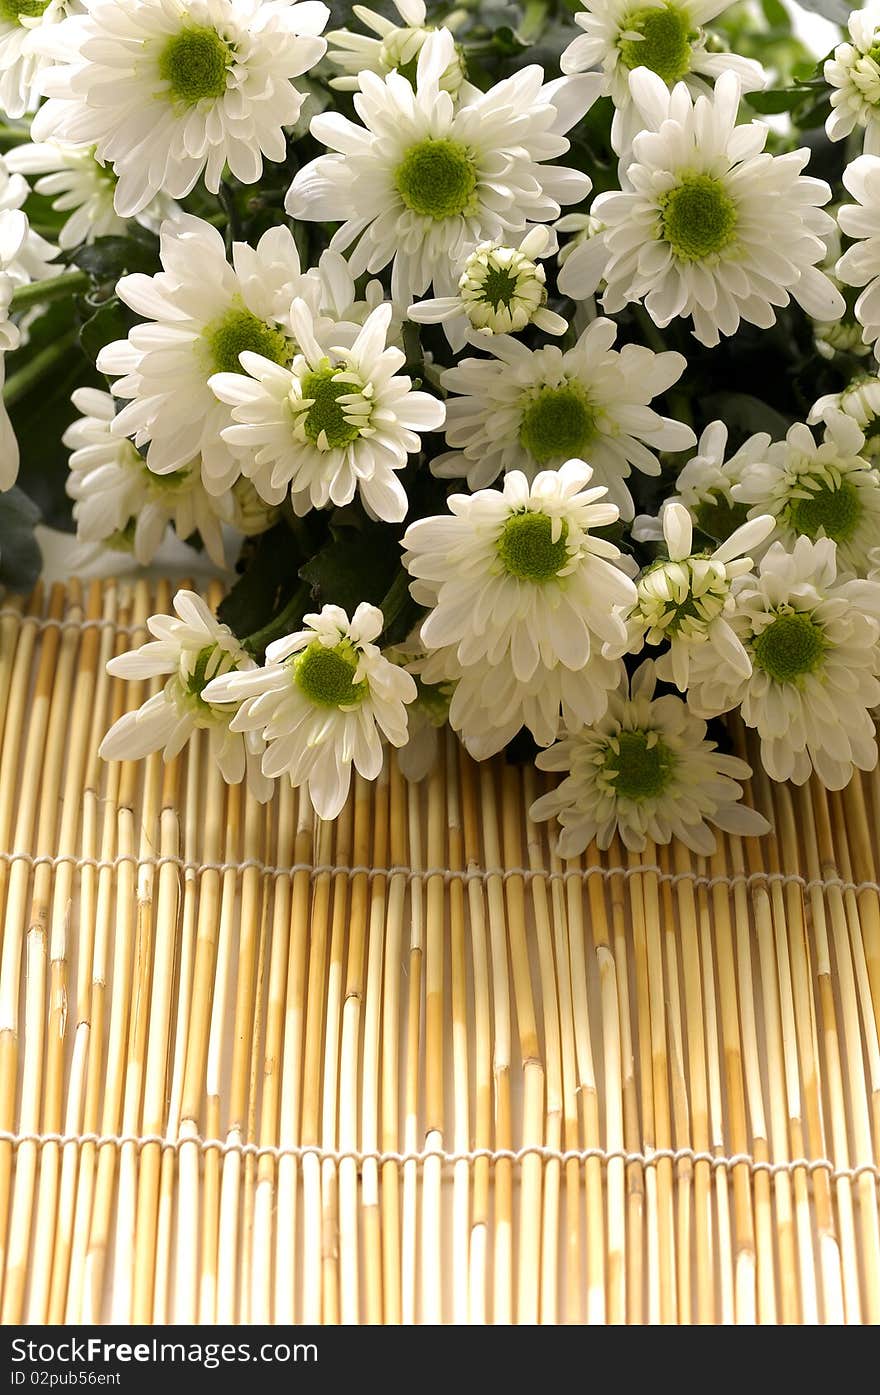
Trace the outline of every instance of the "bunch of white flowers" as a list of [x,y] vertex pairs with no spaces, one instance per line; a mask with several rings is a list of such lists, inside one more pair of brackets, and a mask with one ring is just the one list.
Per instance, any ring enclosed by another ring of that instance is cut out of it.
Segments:
[[[489,5],[394,0],[395,15],[354,5],[352,26],[327,30],[331,11],[318,0],[15,0],[0,7],[0,318],[0,488],[27,487],[46,449],[67,453],[70,514],[81,543],[151,562],[171,531],[242,573],[216,616],[189,591],[175,598],[176,618],[153,616],[149,643],[111,663],[117,677],[162,680],[141,708],[117,721],[101,748],[109,760],[175,753],[201,729],[225,777],[265,800],[279,777],[305,789],[320,817],[335,818],[349,793],[352,771],[374,780],[393,745],[409,772],[425,773],[435,748],[425,736],[448,721],[477,760],[511,745],[563,779],[534,804],[534,818],[558,818],[563,857],[619,835],[633,850],[677,836],[702,855],[715,850],[714,829],[754,837],[768,824],[741,800],[751,770],[705,722],[736,711],[772,780],[819,778],[833,789],[878,763],[874,721],[880,692],[880,359],[880,3],[852,14],[847,40],[818,65],[781,22],[747,36],[720,0],[595,0],[524,7],[522,28],[499,30]],[[809,173],[810,147],[824,120],[823,180]]]

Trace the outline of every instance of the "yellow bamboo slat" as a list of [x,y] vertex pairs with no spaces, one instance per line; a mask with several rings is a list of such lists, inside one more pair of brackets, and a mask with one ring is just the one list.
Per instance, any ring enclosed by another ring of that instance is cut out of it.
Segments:
[[[322,824],[299,793],[280,783],[268,807],[223,783],[199,737],[174,762],[102,763],[96,749],[108,725],[158,687],[108,678],[105,661],[143,638],[146,615],[170,607],[170,587],[106,580],[0,601],[0,1321],[44,1323],[878,1323],[880,1305],[880,773],[859,777],[842,793],[774,785],[758,771],[749,796],[775,825],[764,841],[721,837],[712,859],[695,858],[681,844],[629,854],[619,843],[563,864],[552,850],[552,829],[527,817],[547,778],[529,766],[472,763],[449,733],[423,786],[408,785],[394,760],[373,785],[357,779],[339,820]],[[755,756],[747,733],[733,725],[734,746]]]

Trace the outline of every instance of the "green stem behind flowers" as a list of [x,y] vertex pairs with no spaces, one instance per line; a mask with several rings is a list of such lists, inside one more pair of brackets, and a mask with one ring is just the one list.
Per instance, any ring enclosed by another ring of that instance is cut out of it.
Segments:
[[258,659],[262,660],[269,644],[291,633],[299,627],[308,604],[311,593],[310,583],[302,582],[279,613],[265,625],[242,641],[244,647]]
[[75,270],[45,280],[34,282],[18,288],[13,294],[10,305],[11,313],[21,312],[35,305],[47,304],[70,296],[88,288],[90,284],[90,277],[83,271]]
[[36,354],[16,372],[7,378],[3,391],[3,400],[7,407],[11,407],[28,394],[33,387],[50,372],[55,365],[64,358],[76,342],[76,333],[71,331]]

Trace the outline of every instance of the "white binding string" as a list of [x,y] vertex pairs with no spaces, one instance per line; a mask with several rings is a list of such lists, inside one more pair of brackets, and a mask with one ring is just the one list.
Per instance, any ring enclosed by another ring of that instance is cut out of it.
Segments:
[[56,629],[63,631],[70,629],[82,630],[91,629],[109,629],[126,636],[141,635],[146,632],[146,622],[132,625],[122,624],[108,618],[85,618],[79,619],[71,617],[63,619],[24,614],[9,607],[0,607],[0,620],[14,619],[22,625],[36,626],[39,630]]
[[6,1144],[17,1150],[24,1145],[68,1147],[68,1145],[143,1149],[151,1145],[176,1153],[193,1146],[202,1154],[211,1152],[272,1159],[313,1157],[334,1163],[353,1161],[360,1166],[364,1162],[424,1165],[428,1160],[448,1166],[479,1161],[520,1163],[534,1155],[545,1161],[582,1164],[596,1159],[606,1165],[614,1161],[651,1168],[663,1162],[705,1164],[713,1171],[746,1167],[752,1175],[763,1173],[771,1175],[825,1172],[831,1181],[854,1180],[869,1174],[880,1184],[880,1166],[870,1161],[850,1167],[836,1167],[830,1159],[802,1157],[778,1162],[759,1160],[747,1153],[720,1155],[685,1147],[647,1152],[597,1148],[559,1150],[538,1144],[524,1145],[516,1150],[483,1148],[447,1152],[440,1150],[383,1151],[377,1150],[330,1149],[315,1145],[271,1145],[189,1136],[170,1139],[161,1135],[111,1134],[14,1133],[0,1130],[0,1145]]
[[870,880],[854,881],[836,877],[806,879],[801,874],[767,871],[706,876],[692,871],[667,872],[655,864],[609,867],[595,866],[559,870],[518,867],[490,869],[475,867],[456,869],[430,867],[422,869],[403,865],[376,868],[362,865],[296,863],[278,867],[256,858],[233,861],[210,861],[188,860],[173,854],[149,856],[122,854],[106,859],[87,857],[64,853],[54,855],[0,851],[0,861],[29,863],[30,867],[71,865],[78,869],[113,870],[126,863],[158,869],[167,865],[172,865],[188,877],[212,870],[221,874],[255,870],[268,877],[279,878],[308,872],[312,878],[321,875],[364,876],[369,879],[402,877],[408,881],[424,881],[439,877],[446,883],[516,878],[553,882],[584,881],[596,876],[606,880],[617,878],[629,879],[648,875],[668,884],[686,883],[706,888],[743,886],[747,888],[772,884],[799,886],[806,892],[834,889],[857,894],[868,890],[880,894],[880,882]]

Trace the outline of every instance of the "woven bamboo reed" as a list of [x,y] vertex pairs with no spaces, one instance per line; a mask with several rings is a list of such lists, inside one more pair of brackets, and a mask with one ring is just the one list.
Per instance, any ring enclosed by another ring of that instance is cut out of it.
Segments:
[[708,862],[675,845],[632,855],[619,846],[562,865],[526,812],[544,777],[498,763],[476,767],[450,738],[426,787],[408,787],[393,762],[374,787],[358,782],[338,822],[322,825],[289,787],[264,808],[220,779],[197,740],[175,763],[102,764],[96,748],[108,723],[147,694],[105,675],[106,659],[141,640],[146,614],[170,607],[169,586],[71,583],[0,607],[0,1314],[3,1322],[876,1323],[880,1318],[880,900],[877,882],[880,775],[858,778],[842,793],[774,786],[759,775],[749,796],[774,819],[775,835],[759,843],[727,838]]

